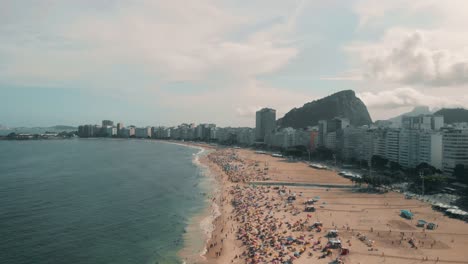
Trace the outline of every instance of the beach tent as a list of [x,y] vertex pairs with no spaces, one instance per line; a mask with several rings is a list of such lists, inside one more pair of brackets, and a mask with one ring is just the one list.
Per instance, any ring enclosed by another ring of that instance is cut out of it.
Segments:
[[423,227],[428,223],[424,220],[421,219],[417,221],[417,226],[419,227]]
[[407,219],[412,219],[413,217],[413,213],[412,213],[408,210],[401,210],[400,213],[401,216]]
[[437,224],[430,222],[432,223],[428,223],[427,225],[427,229],[428,229],[432,230],[437,228]]
[[338,230],[329,230],[327,234],[327,237],[337,237],[338,235]]
[[335,238],[330,238],[328,242],[328,243],[331,249],[332,248],[341,248],[341,241],[339,239]]

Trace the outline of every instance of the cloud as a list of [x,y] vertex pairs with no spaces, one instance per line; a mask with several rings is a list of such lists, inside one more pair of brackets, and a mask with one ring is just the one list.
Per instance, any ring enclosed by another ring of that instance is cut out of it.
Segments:
[[453,107],[461,107],[468,103],[468,98],[458,97],[459,98],[442,97],[425,94],[415,89],[407,87],[408,88],[399,88],[375,92],[363,92],[358,95],[368,107],[373,108],[388,109],[419,106],[421,105],[428,106],[432,108]]
[[345,48],[354,60],[355,66],[362,68],[363,78],[382,83],[394,83],[398,86],[424,86],[428,87],[455,86],[468,83],[468,38],[465,25],[468,24],[468,18],[464,12],[468,7],[468,2],[461,0],[446,1],[424,0],[406,1],[402,0],[380,1],[360,0],[354,7],[354,11],[360,19],[359,30],[362,33],[369,31],[382,32],[381,38],[364,42],[354,41]]
[[353,70],[349,70],[338,75],[332,76],[324,76],[319,78],[320,80],[329,81],[360,81],[363,79],[362,76],[362,72],[358,69],[351,69]]
[[236,108],[236,112],[239,117],[246,118],[254,118],[258,110],[262,109],[262,107],[260,106],[248,106],[246,107],[238,107]]
[[375,80],[395,82],[405,84],[409,84],[433,86],[448,86],[468,83],[468,53],[463,50],[453,51],[446,49],[439,49],[431,48],[427,41],[423,32],[414,31],[410,33],[404,32],[399,32],[404,34],[400,41],[394,46],[385,47],[385,43],[389,43],[396,42],[388,39],[396,36],[390,33],[385,37],[381,45],[373,46],[374,52],[369,52],[369,47],[364,48],[360,51],[364,65],[364,76],[369,79]]
[[166,92],[158,91],[158,96],[164,108],[176,110],[184,115],[180,120],[192,120],[196,122],[214,122],[222,126],[232,125],[234,119],[239,125],[246,126],[255,126],[255,112],[264,107],[269,107],[277,110],[277,118],[279,118],[294,107],[300,106],[309,101],[315,100],[314,91],[312,90],[306,93],[288,90],[272,86],[264,81],[254,80],[248,80],[243,82],[227,83],[223,89],[208,90],[201,93],[193,94],[184,93],[177,96],[177,103],[174,105],[173,95]]
[[[111,8],[97,12],[87,12],[71,17],[64,25],[49,24],[41,26],[39,35],[28,30],[35,21],[31,20],[7,26],[9,31],[15,31],[15,37],[1,38],[0,54],[5,53],[8,65],[7,70],[2,73],[5,78],[14,81],[28,80],[41,82],[86,79],[90,82],[99,77],[96,73],[111,72],[116,65],[136,66],[151,75],[157,75],[164,81],[198,81],[208,79],[214,75],[227,76],[233,78],[252,78],[258,75],[272,73],[280,69],[299,53],[287,35],[293,30],[290,18],[282,24],[275,24],[261,31],[251,32],[241,39],[233,39],[230,34],[242,28],[247,28],[254,18],[245,16],[240,13],[232,13],[218,2],[207,0],[199,1],[157,1],[121,2]],[[19,39],[33,38],[33,42],[20,43]],[[52,48],[51,43],[61,46]],[[62,11],[59,5],[55,11]],[[6,25],[3,30],[8,30]]]

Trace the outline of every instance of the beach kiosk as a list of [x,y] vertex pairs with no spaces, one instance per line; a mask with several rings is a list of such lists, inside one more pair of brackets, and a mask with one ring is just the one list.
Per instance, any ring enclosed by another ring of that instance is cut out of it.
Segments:
[[400,212],[400,216],[402,216],[404,218],[409,219],[413,219],[413,213],[412,213],[408,210],[401,210]]

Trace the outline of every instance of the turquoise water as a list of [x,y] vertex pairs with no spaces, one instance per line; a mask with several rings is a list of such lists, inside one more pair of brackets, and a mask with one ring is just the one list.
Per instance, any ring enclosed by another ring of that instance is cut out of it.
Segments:
[[190,217],[203,210],[205,203],[199,183],[204,177],[192,160],[199,150],[176,145],[145,140],[83,139],[68,140],[28,141],[0,141],[0,251],[0,264],[81,263],[180,263],[177,253],[183,245],[183,234]]

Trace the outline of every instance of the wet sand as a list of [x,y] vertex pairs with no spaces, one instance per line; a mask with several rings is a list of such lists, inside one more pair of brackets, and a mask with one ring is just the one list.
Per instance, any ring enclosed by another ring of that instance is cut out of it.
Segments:
[[[326,243],[325,232],[331,229],[337,229],[343,246],[349,248],[350,254],[342,257],[343,263],[418,263],[422,262],[439,263],[468,263],[468,224],[459,220],[448,218],[441,213],[431,209],[430,205],[416,200],[406,200],[402,194],[392,192],[384,194],[356,193],[351,189],[297,187],[283,187],[287,195],[296,193],[296,200],[291,203],[287,203],[284,196],[271,186],[264,186],[254,189],[246,182],[257,181],[307,183],[353,186],[353,183],[331,171],[314,169],[301,162],[290,162],[284,159],[256,153],[250,150],[241,149],[215,150],[211,155],[200,160],[217,178],[220,185],[221,196],[215,199],[222,214],[214,221],[215,229],[207,246],[206,259],[195,260],[191,263],[267,263],[276,258],[288,259],[292,257],[294,263],[329,263],[337,258],[339,253],[337,249],[330,250],[330,255],[320,259],[323,254],[316,243],[321,240],[321,247]],[[274,230],[265,231],[277,244],[278,249],[258,246],[259,240],[249,233],[265,226],[271,227],[275,221]],[[218,164],[226,164],[226,160],[214,162],[215,157],[230,157],[233,152],[239,160],[228,161],[237,169],[226,172],[226,168]],[[418,218],[437,223],[437,230],[425,230],[415,225]],[[321,197],[316,204],[316,212],[304,212],[304,202],[317,196]],[[232,203],[233,199],[249,194],[252,200],[244,199],[242,205],[248,209],[235,208]],[[281,236],[297,238],[297,243],[279,248]],[[401,209],[411,210],[415,215],[413,220],[404,219],[399,214]],[[319,220],[323,225],[322,231],[310,230],[306,227]],[[255,245],[256,256],[251,259],[247,245]],[[290,254],[285,256],[275,256],[281,250]],[[301,251],[295,258],[292,253]],[[412,239],[414,247],[408,242]],[[362,242],[359,237],[366,237]],[[281,226],[276,223],[283,222]]]

